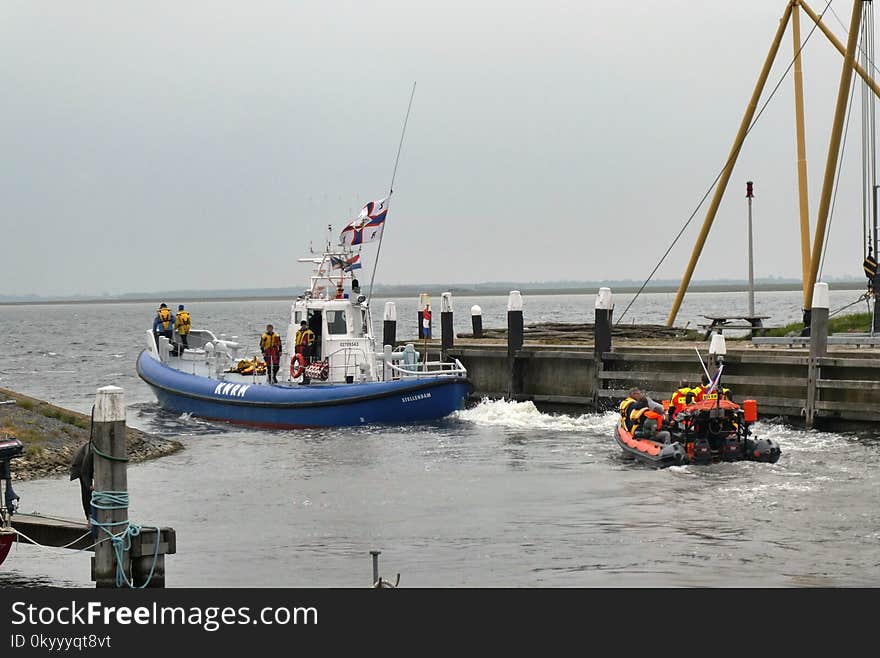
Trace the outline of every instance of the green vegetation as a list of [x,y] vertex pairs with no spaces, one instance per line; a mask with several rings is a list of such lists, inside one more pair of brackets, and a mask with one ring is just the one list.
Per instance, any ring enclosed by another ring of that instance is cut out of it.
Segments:
[[18,407],[23,408],[27,410],[32,410],[34,406],[33,402],[29,400],[18,399],[16,403]]
[[40,406],[37,410],[38,412],[47,417],[56,419],[64,423],[85,429],[88,427],[88,423],[82,419],[77,417],[66,411],[50,406]]
[[[856,313],[829,318],[829,334],[833,333],[856,332],[867,332],[870,328],[873,316],[869,313]],[[767,330],[766,336],[783,337],[794,332],[799,336],[804,326],[802,322],[796,323],[791,323],[782,327]]]
[[25,456],[29,459],[37,459],[42,458],[45,453],[45,449],[41,445],[27,444],[25,451]]
[[8,435],[20,439],[26,446],[40,446],[44,441],[44,436],[35,429],[25,427],[18,425],[6,425],[0,429],[0,435]]

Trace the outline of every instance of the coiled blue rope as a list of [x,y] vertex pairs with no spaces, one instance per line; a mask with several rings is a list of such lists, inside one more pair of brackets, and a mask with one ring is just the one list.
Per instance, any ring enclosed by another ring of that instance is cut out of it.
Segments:
[[[124,584],[130,588],[144,588],[148,586],[152,578],[158,559],[158,553],[160,538],[160,531],[158,527],[142,526],[132,522],[127,517],[125,520],[105,523],[100,523],[93,519],[91,525],[102,530],[107,534],[116,554],[116,570],[115,583],[116,587],[120,587]],[[123,553],[131,549],[131,538],[139,535],[144,527],[156,530],[155,548],[151,569],[144,583],[137,586],[125,573],[123,566]],[[93,491],[91,502],[96,509],[105,510],[127,510],[129,505],[129,495],[127,491]],[[123,529],[117,533],[113,532],[110,527],[124,525]]]

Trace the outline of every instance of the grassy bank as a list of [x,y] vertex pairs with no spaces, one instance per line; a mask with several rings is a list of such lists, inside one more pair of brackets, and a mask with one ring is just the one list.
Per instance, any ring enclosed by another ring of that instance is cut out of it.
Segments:
[[[25,447],[25,455],[12,461],[13,479],[22,480],[68,473],[71,457],[78,448],[89,440],[90,417],[4,388],[0,388],[0,408],[0,438],[8,435],[20,439]],[[152,435],[127,426],[127,448],[131,462],[141,461],[173,453],[183,447],[179,442]]]
[[[856,313],[829,318],[829,334],[836,333],[859,332],[867,332],[871,329],[872,317],[871,313]],[[803,322],[797,322],[773,329],[768,329],[766,336],[778,337],[782,337],[790,335],[800,335],[804,327]]]

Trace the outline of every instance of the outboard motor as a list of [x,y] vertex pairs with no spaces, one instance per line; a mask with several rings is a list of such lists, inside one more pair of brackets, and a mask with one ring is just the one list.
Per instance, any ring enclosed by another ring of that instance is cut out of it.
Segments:
[[745,449],[747,459],[765,463],[775,463],[779,458],[781,454],[781,450],[777,443],[770,439],[764,438],[755,440],[747,439]]
[[20,457],[24,451],[23,445],[21,441],[12,437],[6,437],[0,441],[0,487],[5,487],[3,501],[3,505],[8,515],[14,514],[18,506],[19,497],[12,488],[11,477],[10,461],[15,458]]
[[681,466],[689,464],[689,458],[687,453],[683,446],[677,442],[666,443],[661,450],[660,457],[666,462]]
[[730,462],[739,460],[742,456],[742,452],[740,444],[736,437],[729,437],[725,439],[724,438],[721,447],[721,456],[723,461]]
[[693,462],[697,464],[709,464],[712,460],[712,455],[709,440],[702,438],[695,440],[693,447]]

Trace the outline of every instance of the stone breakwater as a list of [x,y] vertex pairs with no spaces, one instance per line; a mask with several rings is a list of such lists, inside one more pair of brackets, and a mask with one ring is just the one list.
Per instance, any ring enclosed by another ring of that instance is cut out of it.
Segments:
[[[8,435],[23,441],[26,453],[12,462],[13,478],[18,481],[65,474],[69,473],[71,459],[76,450],[89,440],[91,417],[0,387],[0,439]],[[146,433],[127,426],[127,448],[130,462],[138,462],[167,455],[182,449],[182,444],[177,441]]]

